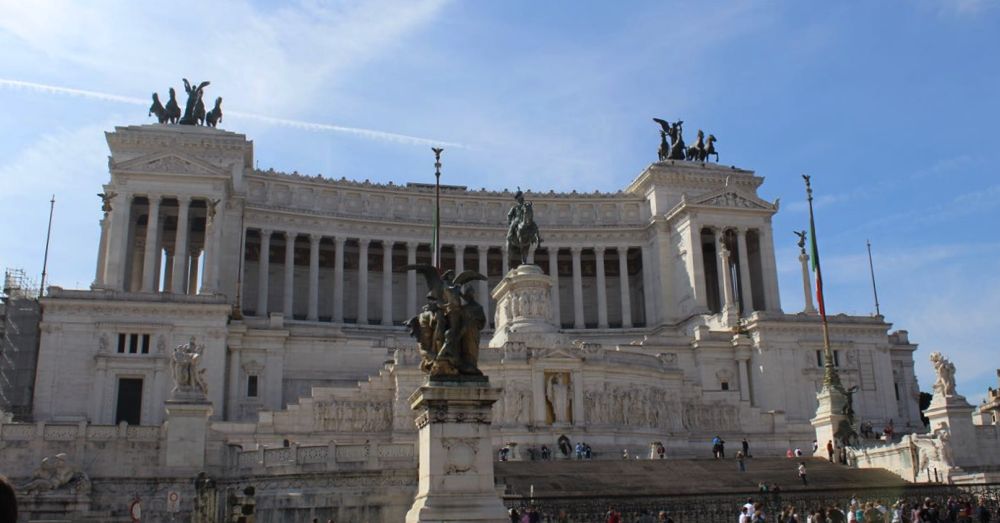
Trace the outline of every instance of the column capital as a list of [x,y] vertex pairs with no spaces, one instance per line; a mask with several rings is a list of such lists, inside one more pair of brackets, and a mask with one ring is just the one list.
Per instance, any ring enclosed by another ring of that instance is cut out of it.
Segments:
[[395,240],[387,239],[385,239],[380,240],[380,241],[383,246],[383,248],[391,248],[395,245],[396,241]]
[[270,236],[275,232],[271,229],[267,228],[259,228],[260,234],[262,238],[266,238],[270,239]]
[[179,204],[180,205],[185,206],[189,206],[192,200],[192,196],[190,195],[177,195],[176,198]]
[[463,244],[456,244],[458,243],[452,245],[456,253],[460,251],[464,251],[467,245]]
[[603,246],[596,246],[592,248],[596,252],[594,253],[599,255],[604,253],[607,247]]
[[420,243],[421,242],[415,241],[406,241],[405,243],[407,247],[408,250],[415,250],[419,247]]
[[161,194],[148,193],[147,196],[148,201],[151,206],[159,206],[161,202],[162,196]]
[[574,256],[578,256],[582,253],[583,247],[577,246],[571,246],[569,248],[571,252]]
[[746,227],[732,227],[735,231],[738,236],[746,237],[745,236],[748,231],[748,228]]
[[283,231],[283,233],[286,239],[290,239],[295,240],[293,239],[297,238],[298,234],[297,232],[289,231]]
[[488,253],[490,246],[486,245],[477,245],[477,252],[481,254]]
[[315,233],[311,233],[310,232],[309,237],[311,243],[317,244],[322,240],[323,236],[322,234]]
[[371,239],[367,238],[360,238],[357,240],[360,248],[361,247],[367,248],[369,245],[371,241]]
[[342,248],[346,241],[346,237],[340,236],[334,236],[333,240],[335,244],[338,248]]

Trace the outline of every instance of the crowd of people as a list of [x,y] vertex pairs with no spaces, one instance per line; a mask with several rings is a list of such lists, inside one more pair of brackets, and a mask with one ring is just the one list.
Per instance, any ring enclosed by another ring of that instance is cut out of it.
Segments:
[[750,499],[740,508],[737,523],[763,523],[767,522],[786,523],[989,523],[994,521],[994,515],[985,498],[975,499],[969,496],[952,496],[943,501],[926,498],[922,501],[916,500],[899,499],[895,503],[887,504],[880,499],[861,501],[855,496],[842,508],[835,506],[815,506],[803,511],[789,504],[777,514],[772,516],[768,514],[763,504]]

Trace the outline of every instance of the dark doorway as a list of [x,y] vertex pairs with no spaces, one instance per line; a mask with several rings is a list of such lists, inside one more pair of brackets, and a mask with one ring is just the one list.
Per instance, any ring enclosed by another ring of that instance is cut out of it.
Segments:
[[118,382],[118,390],[117,405],[115,419],[115,424],[119,424],[123,421],[131,425],[140,425],[143,380],[140,378],[120,378]]

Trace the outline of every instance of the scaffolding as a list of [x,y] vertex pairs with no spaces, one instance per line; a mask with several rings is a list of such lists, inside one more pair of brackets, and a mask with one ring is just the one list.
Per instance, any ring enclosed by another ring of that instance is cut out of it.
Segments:
[[38,297],[38,286],[21,269],[7,269],[4,273],[3,287],[0,296],[0,416],[12,415],[16,421],[25,421],[30,419],[31,414],[35,372],[39,343],[39,325],[41,314]]
[[11,269],[7,268],[4,273],[4,282],[2,291],[4,298],[30,298],[38,296],[39,287],[22,269]]

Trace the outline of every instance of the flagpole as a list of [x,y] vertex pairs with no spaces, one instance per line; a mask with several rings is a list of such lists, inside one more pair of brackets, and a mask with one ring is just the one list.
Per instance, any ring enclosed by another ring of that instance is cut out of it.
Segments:
[[813,268],[816,274],[816,290],[818,305],[822,323],[824,350],[824,386],[839,390],[843,389],[839,376],[835,368],[833,352],[831,347],[828,322],[825,310],[825,303],[823,294],[821,266],[818,251],[818,243],[816,237],[813,207],[813,198],[809,175],[802,175],[805,181],[810,218],[810,230]]
[[47,278],[47,261],[48,257],[51,233],[51,229],[53,218],[55,198],[53,193],[50,203],[50,214],[48,222],[48,226],[43,262],[43,267],[41,277],[41,282],[38,297],[40,298],[44,295],[46,276]]
[[868,255],[870,270],[874,299],[876,312],[876,316],[881,316],[880,311],[878,299],[877,290],[873,266],[870,241],[866,239],[866,242]]
[[432,148],[435,155],[435,175],[436,179],[435,192],[435,209],[433,239],[433,264],[438,271],[441,271],[440,234],[440,184],[441,168],[442,164],[440,158],[443,148]]

